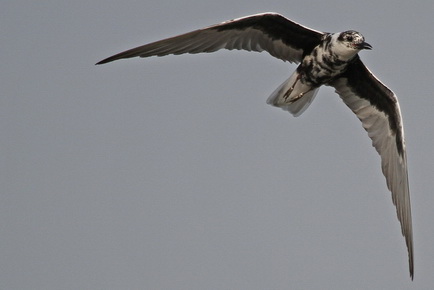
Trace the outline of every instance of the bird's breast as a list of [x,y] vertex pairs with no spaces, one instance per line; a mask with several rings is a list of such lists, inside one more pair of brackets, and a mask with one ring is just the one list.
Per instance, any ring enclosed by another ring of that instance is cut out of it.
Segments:
[[345,71],[348,62],[340,60],[336,55],[327,50],[322,46],[320,45],[313,50],[311,54],[305,56],[301,63],[297,69],[302,76],[302,82],[318,87],[322,85],[327,83]]

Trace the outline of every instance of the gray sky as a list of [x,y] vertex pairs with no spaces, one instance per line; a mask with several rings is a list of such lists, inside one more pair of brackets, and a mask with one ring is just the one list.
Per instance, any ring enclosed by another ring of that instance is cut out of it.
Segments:
[[[152,1],[9,1],[2,3],[0,11],[1,37],[0,144],[0,289],[360,289],[434,289],[434,180],[432,68],[434,63],[433,2],[357,1],[176,1]],[[265,104],[266,97],[297,67],[273,58],[267,54],[227,51],[208,54],[125,60],[101,66],[93,65],[99,60],[126,49],[230,19],[265,11],[274,11],[311,28],[331,32],[352,29],[362,32],[374,50],[361,52],[362,59],[373,72],[399,96],[406,133],[415,245],[415,281],[410,282],[405,244],[380,167],[380,160],[359,121],[330,88],[322,88],[312,106],[299,118]]]

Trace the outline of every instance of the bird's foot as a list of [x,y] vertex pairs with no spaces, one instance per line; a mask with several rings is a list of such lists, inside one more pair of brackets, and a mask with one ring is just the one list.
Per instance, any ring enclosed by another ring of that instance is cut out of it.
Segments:
[[293,91],[298,81],[299,81],[301,77],[299,74],[296,78],[295,82],[292,85],[286,92],[283,96],[283,99],[288,103],[292,103],[300,98],[305,94],[303,93],[295,97],[288,99]]
[[295,96],[288,100],[287,101],[287,97],[285,98],[286,102],[286,103],[291,104],[302,98],[307,92],[303,92],[299,94],[300,95]]
[[283,96],[283,97],[286,103],[287,102],[292,100],[290,99],[289,101],[288,99],[294,89],[295,83],[294,83]]

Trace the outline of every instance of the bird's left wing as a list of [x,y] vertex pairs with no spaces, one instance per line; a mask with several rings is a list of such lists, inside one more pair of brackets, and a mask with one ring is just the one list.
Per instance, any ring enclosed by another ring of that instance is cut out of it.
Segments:
[[354,62],[348,65],[347,71],[338,79],[330,83],[335,89],[345,103],[357,116],[361,121],[363,126],[372,140],[373,145],[381,157],[382,171],[386,178],[387,185],[392,194],[392,198],[397,210],[397,215],[401,225],[402,233],[405,238],[408,250],[410,274],[413,279],[413,248],[412,223],[407,168],[406,152],[401,114],[399,105],[395,94],[379,81],[357,57]]
[[308,28],[294,22],[276,13],[262,13],[232,20],[177,36],[155,42],[128,50],[107,58],[96,64],[101,64],[124,58],[129,58],[138,56],[142,57],[159,56],[174,54],[212,52],[222,49],[227,49],[231,50],[235,49],[261,52],[265,50],[275,57],[286,61],[299,63],[306,52],[310,52],[320,41],[323,33]]

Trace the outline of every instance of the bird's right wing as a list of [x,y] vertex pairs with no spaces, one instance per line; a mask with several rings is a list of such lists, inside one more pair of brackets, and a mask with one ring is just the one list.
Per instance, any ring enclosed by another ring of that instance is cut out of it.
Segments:
[[233,49],[261,52],[265,50],[275,57],[285,61],[299,63],[306,52],[310,52],[321,40],[323,33],[308,28],[294,22],[276,13],[262,13],[232,20],[177,36],[158,41],[131,49],[117,54],[107,58],[96,64],[101,64],[124,58],[139,57],[161,56],[173,54],[212,52],[222,49],[234,50]]
[[372,144],[380,155],[383,174],[385,175],[388,187],[392,194],[393,203],[395,204],[398,218],[401,224],[402,233],[405,238],[408,250],[410,274],[413,279],[414,268],[412,224],[406,152],[402,119],[399,104],[395,94],[378,80],[361,61],[357,56],[355,61],[348,65],[347,71],[339,78],[331,83],[347,106],[354,112],[361,121],[363,126],[372,140]]

